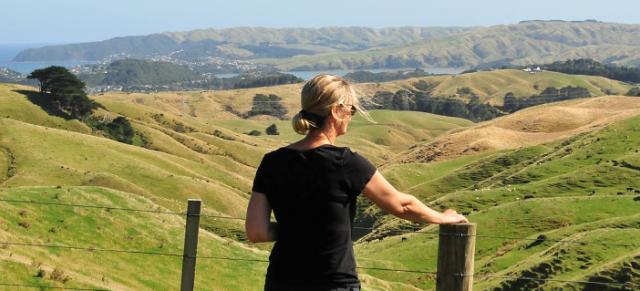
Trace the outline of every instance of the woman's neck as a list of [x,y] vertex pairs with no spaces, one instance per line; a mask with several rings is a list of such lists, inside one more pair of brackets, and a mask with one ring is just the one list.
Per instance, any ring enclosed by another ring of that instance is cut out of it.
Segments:
[[318,131],[313,131],[311,132],[306,136],[304,140],[310,144],[323,144],[328,143],[333,145],[335,142],[336,137],[335,133],[323,131],[321,130],[316,130]]

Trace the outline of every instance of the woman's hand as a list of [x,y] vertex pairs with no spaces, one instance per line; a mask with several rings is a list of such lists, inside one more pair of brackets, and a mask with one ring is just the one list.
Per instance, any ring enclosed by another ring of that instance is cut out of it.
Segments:
[[379,207],[387,212],[400,218],[415,222],[422,223],[451,224],[469,222],[466,218],[453,210],[449,209],[441,213],[430,208],[425,205],[415,197],[411,195],[403,193],[397,190],[382,176],[380,172],[376,172],[364,188],[363,193],[366,197],[373,201]]
[[448,209],[441,213],[440,220],[440,224],[452,224],[463,223],[467,223],[469,222],[466,217],[462,215],[457,213],[454,209]]

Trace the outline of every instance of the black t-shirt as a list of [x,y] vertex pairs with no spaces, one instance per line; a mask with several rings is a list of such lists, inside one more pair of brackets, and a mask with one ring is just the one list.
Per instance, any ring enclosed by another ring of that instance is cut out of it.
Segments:
[[277,240],[272,249],[267,275],[269,280],[287,284],[312,284],[325,285],[359,283],[351,239],[351,226],[355,213],[356,199],[376,171],[376,167],[363,157],[347,148],[326,144],[315,148],[303,151],[284,147],[266,154],[257,170],[252,191],[265,194],[274,212],[277,223]]

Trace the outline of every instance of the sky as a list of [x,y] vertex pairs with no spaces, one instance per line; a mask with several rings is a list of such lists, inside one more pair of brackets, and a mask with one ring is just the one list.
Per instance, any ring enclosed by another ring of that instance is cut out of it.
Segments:
[[516,23],[522,20],[541,19],[579,20],[596,19],[601,21],[623,23],[640,23],[640,1],[634,0],[442,0],[435,1],[423,0],[326,0],[318,1],[296,0],[186,0],[177,1],[153,0],[0,0],[3,8],[0,12],[0,44],[23,43],[71,43],[103,40],[119,36],[142,35],[171,31],[183,31],[207,28],[224,28],[240,26],[287,27],[362,26],[370,27],[425,26],[485,26]]

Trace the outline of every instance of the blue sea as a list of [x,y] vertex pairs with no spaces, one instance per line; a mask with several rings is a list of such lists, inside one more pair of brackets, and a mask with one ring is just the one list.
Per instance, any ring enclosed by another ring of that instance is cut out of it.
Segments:
[[50,44],[35,43],[31,44],[0,44],[0,67],[5,67],[23,74],[28,74],[37,69],[47,67],[52,65],[68,67],[69,68],[80,65],[87,64],[92,64],[97,63],[92,61],[58,61],[36,62],[13,62],[12,60],[20,51],[25,49],[42,47]]
[[[340,76],[343,76],[351,72],[358,71],[356,70],[320,70],[318,71],[288,71],[282,72],[294,75],[304,80],[308,80],[319,74],[328,74]],[[427,72],[434,74],[449,74],[453,75],[461,73],[465,69],[457,68],[422,68]],[[388,72],[414,70],[411,68],[407,68],[405,69],[365,69],[365,71],[369,71],[375,73],[384,72]],[[239,74],[218,74],[215,76],[222,78],[227,78],[236,76]]]
[[[35,43],[33,44],[0,44],[0,67],[5,67],[23,74],[28,74],[37,69],[47,67],[52,65],[63,66],[69,68],[80,65],[91,64],[95,64],[95,61],[57,61],[35,62],[13,62],[12,60],[20,51],[25,49],[42,47],[50,44]],[[309,80],[314,76],[320,74],[330,74],[342,76],[354,70],[324,70],[322,71],[296,71],[286,72],[305,80]],[[457,68],[426,68],[425,71],[436,74],[458,74],[464,70]],[[373,73],[388,71],[396,71],[399,69],[376,69],[367,71],[375,72]],[[238,74],[219,74],[218,77],[225,78],[236,76]]]

